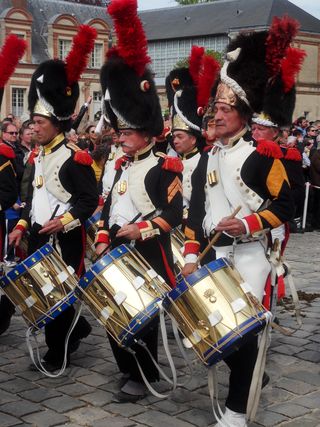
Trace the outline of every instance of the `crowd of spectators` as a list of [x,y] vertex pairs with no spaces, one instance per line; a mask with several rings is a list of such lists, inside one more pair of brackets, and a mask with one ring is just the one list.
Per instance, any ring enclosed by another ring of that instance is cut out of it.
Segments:
[[[282,128],[280,140],[281,144],[291,147],[296,147],[302,155],[302,165],[305,182],[310,184],[310,190],[308,195],[307,222],[304,231],[311,231],[315,230],[320,231],[320,120],[310,121],[305,117],[301,116],[294,121],[291,127]],[[301,230],[301,217],[296,219],[297,226],[297,231]]]

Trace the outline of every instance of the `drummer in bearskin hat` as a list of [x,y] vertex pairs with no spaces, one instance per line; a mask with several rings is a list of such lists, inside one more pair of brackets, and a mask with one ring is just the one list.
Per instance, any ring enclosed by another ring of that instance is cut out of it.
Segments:
[[[168,101],[170,109],[171,119],[172,146],[177,153],[183,164],[183,179],[182,183],[183,191],[183,229],[187,219],[192,189],[193,174],[200,159],[201,152],[205,146],[205,142],[202,132],[202,121],[206,106],[209,100],[211,90],[218,73],[220,66],[213,56],[206,54],[204,47],[193,46],[188,61],[188,67],[175,68],[168,75],[166,81],[166,89]],[[202,249],[207,244],[206,240],[202,238]],[[215,254],[210,254],[212,258]]]
[[[72,123],[71,119],[75,109],[79,94],[79,86],[78,81],[82,72],[85,68],[96,37],[96,30],[87,26],[81,26],[73,41],[73,47],[65,60],[48,60],[39,65],[32,77],[29,95],[29,108],[34,124],[35,135],[40,148],[39,155],[30,156],[29,160],[34,164],[25,207],[22,212],[21,219],[9,237],[11,243],[18,245],[26,230],[30,231],[28,251],[29,255],[49,241],[50,236],[53,236],[53,244],[61,254],[64,261],[73,268],[79,277],[84,273],[85,235],[83,227],[84,221],[91,216],[98,204],[98,197],[94,173],[91,167],[92,160],[89,154],[82,151],[76,146],[66,142],[65,132],[69,131]],[[47,371],[55,371],[63,365],[65,340],[76,310],[71,306],[45,327],[45,336],[48,350],[44,357],[44,366]],[[70,337],[67,353],[67,366],[70,361],[69,353],[78,347],[80,339],[87,336],[91,330],[90,324],[81,315]]]
[[186,218],[190,200],[191,190],[191,180],[192,174],[200,158],[200,154],[205,145],[204,139],[202,135],[202,121],[205,107],[208,102],[211,89],[217,75],[219,68],[219,63],[210,55],[206,54],[204,48],[193,45],[189,59],[189,67],[177,68],[172,70],[167,78],[166,86],[167,94],[171,115],[172,126],[171,127],[173,147],[182,161],[184,167],[183,172],[183,180],[184,218]]
[[[3,261],[5,242],[6,238],[5,216],[4,211],[13,206],[18,197],[18,189],[16,175],[16,171],[14,165],[15,154],[13,149],[8,144],[4,144],[1,140],[0,145],[0,262]],[[17,36],[12,34],[7,37],[0,53],[0,61],[1,65],[0,74],[0,108],[1,106],[5,85],[13,73],[18,62],[22,57],[26,48],[26,42],[18,38]],[[5,295],[2,295],[0,305],[0,335],[6,331],[10,324],[10,320],[15,310],[13,305]]]
[[[264,94],[262,111],[254,114],[252,120],[252,134],[254,138],[258,143],[262,140],[270,140],[280,145],[283,155],[283,161],[289,180],[291,190],[295,204],[295,211],[294,218],[298,217],[302,215],[305,193],[305,183],[302,166],[302,157],[298,149],[281,144],[281,129],[290,127],[295,106],[296,96],[295,81],[292,77],[292,73],[299,73],[305,54],[305,52],[298,49],[288,49],[283,61],[287,62],[292,54],[295,57],[294,68],[287,71],[285,66],[281,75],[277,75],[266,88]],[[280,229],[273,230],[272,235],[280,239],[280,243],[286,239],[283,225]],[[290,39],[286,42],[289,43]]]
[[[190,204],[188,220],[186,228],[185,258],[186,262],[183,273],[186,277],[197,269],[196,261],[199,251],[199,236],[203,231],[207,237],[218,231],[223,233],[214,246],[217,258],[226,257],[230,259],[248,286],[252,294],[261,301],[271,268],[266,255],[267,247],[267,235],[270,230],[289,220],[294,213],[294,205],[286,172],[281,160],[283,155],[279,146],[268,140],[257,142],[253,139],[249,126],[253,113],[262,111],[265,89],[280,72],[289,44],[275,56],[275,45],[279,47],[276,41],[291,39],[296,30],[296,23],[287,18],[281,20],[276,19],[268,32],[241,34],[228,45],[226,59],[220,73],[219,79],[212,92],[212,101],[210,108],[215,125],[216,140],[210,152],[203,154],[194,173],[194,183]],[[257,337],[253,337],[224,360],[231,369],[229,380],[229,390],[226,402],[226,410],[220,423],[233,427],[243,427],[247,425],[247,406],[249,419],[254,417],[262,381],[263,365],[259,366],[260,375],[257,376],[257,387],[250,389],[251,382],[258,352]],[[234,219],[230,217],[239,205],[241,209]],[[273,67],[268,67],[269,57],[273,58]]]
[[[98,255],[109,249],[109,244],[113,248],[124,242],[134,241],[135,247],[149,263],[154,270],[171,286],[176,285],[173,273],[173,260],[169,232],[180,223],[182,218],[182,193],[181,178],[182,164],[178,158],[170,158],[163,154],[154,154],[154,137],[161,134],[163,129],[163,122],[160,105],[151,71],[148,66],[150,59],[147,54],[147,43],[142,25],[137,15],[137,0],[113,0],[107,9],[114,21],[117,37],[117,46],[108,53],[108,58],[101,71],[101,84],[107,113],[112,126],[117,131],[124,156],[116,162],[116,175],[102,212],[101,221],[96,241],[96,250]],[[138,366],[132,354],[120,347],[114,339],[108,334],[112,350],[119,368],[123,375],[120,386],[122,390],[114,397],[117,402],[134,402],[143,397],[146,391]],[[133,349],[148,381],[158,381],[158,371],[145,349],[134,345]],[[158,320],[156,317],[147,327],[148,329],[142,338],[155,360],[157,360]]]

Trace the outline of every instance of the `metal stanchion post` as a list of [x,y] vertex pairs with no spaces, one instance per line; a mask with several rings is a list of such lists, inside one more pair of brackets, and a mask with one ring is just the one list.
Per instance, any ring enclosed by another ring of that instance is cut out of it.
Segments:
[[306,182],[305,198],[304,203],[303,215],[302,220],[302,225],[301,223],[302,228],[302,232],[304,232],[306,224],[307,213],[308,207],[308,203],[310,187],[310,182]]

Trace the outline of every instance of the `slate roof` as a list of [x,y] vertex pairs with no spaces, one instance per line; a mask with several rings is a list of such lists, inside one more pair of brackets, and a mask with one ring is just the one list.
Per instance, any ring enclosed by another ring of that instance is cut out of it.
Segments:
[[[100,18],[111,24],[110,18],[106,15],[104,7],[80,4],[59,0],[26,0],[28,12],[33,16],[32,41],[32,63],[41,63],[49,58],[47,50],[47,24],[60,14],[68,14],[72,15],[81,23],[85,23],[90,20],[96,18]],[[1,0],[0,9],[0,17],[5,9],[12,7],[12,3],[11,0]]]
[[301,26],[301,31],[305,31],[320,34],[320,20],[319,20],[287,0],[220,0],[210,3],[205,3],[187,6],[177,6],[169,8],[139,12],[144,24],[148,40],[150,41],[181,38],[187,38],[201,36],[227,34],[233,29],[248,29],[257,27],[266,28],[270,26],[273,16],[280,16],[287,14],[300,22]]

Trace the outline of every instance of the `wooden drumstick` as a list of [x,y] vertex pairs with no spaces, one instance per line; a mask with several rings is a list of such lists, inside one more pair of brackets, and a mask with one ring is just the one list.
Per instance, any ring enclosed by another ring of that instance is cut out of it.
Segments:
[[57,204],[55,207],[55,208],[50,218],[50,220],[53,220],[55,217],[57,213],[60,206],[60,204]]
[[[217,233],[216,231],[206,247],[203,251],[203,252],[199,254],[199,256],[197,260],[197,264],[200,264],[201,261],[214,244],[220,237],[222,235],[222,231],[218,231]],[[241,206],[238,206],[234,211],[228,218],[231,219],[235,218],[235,217],[239,212],[241,210]]]

